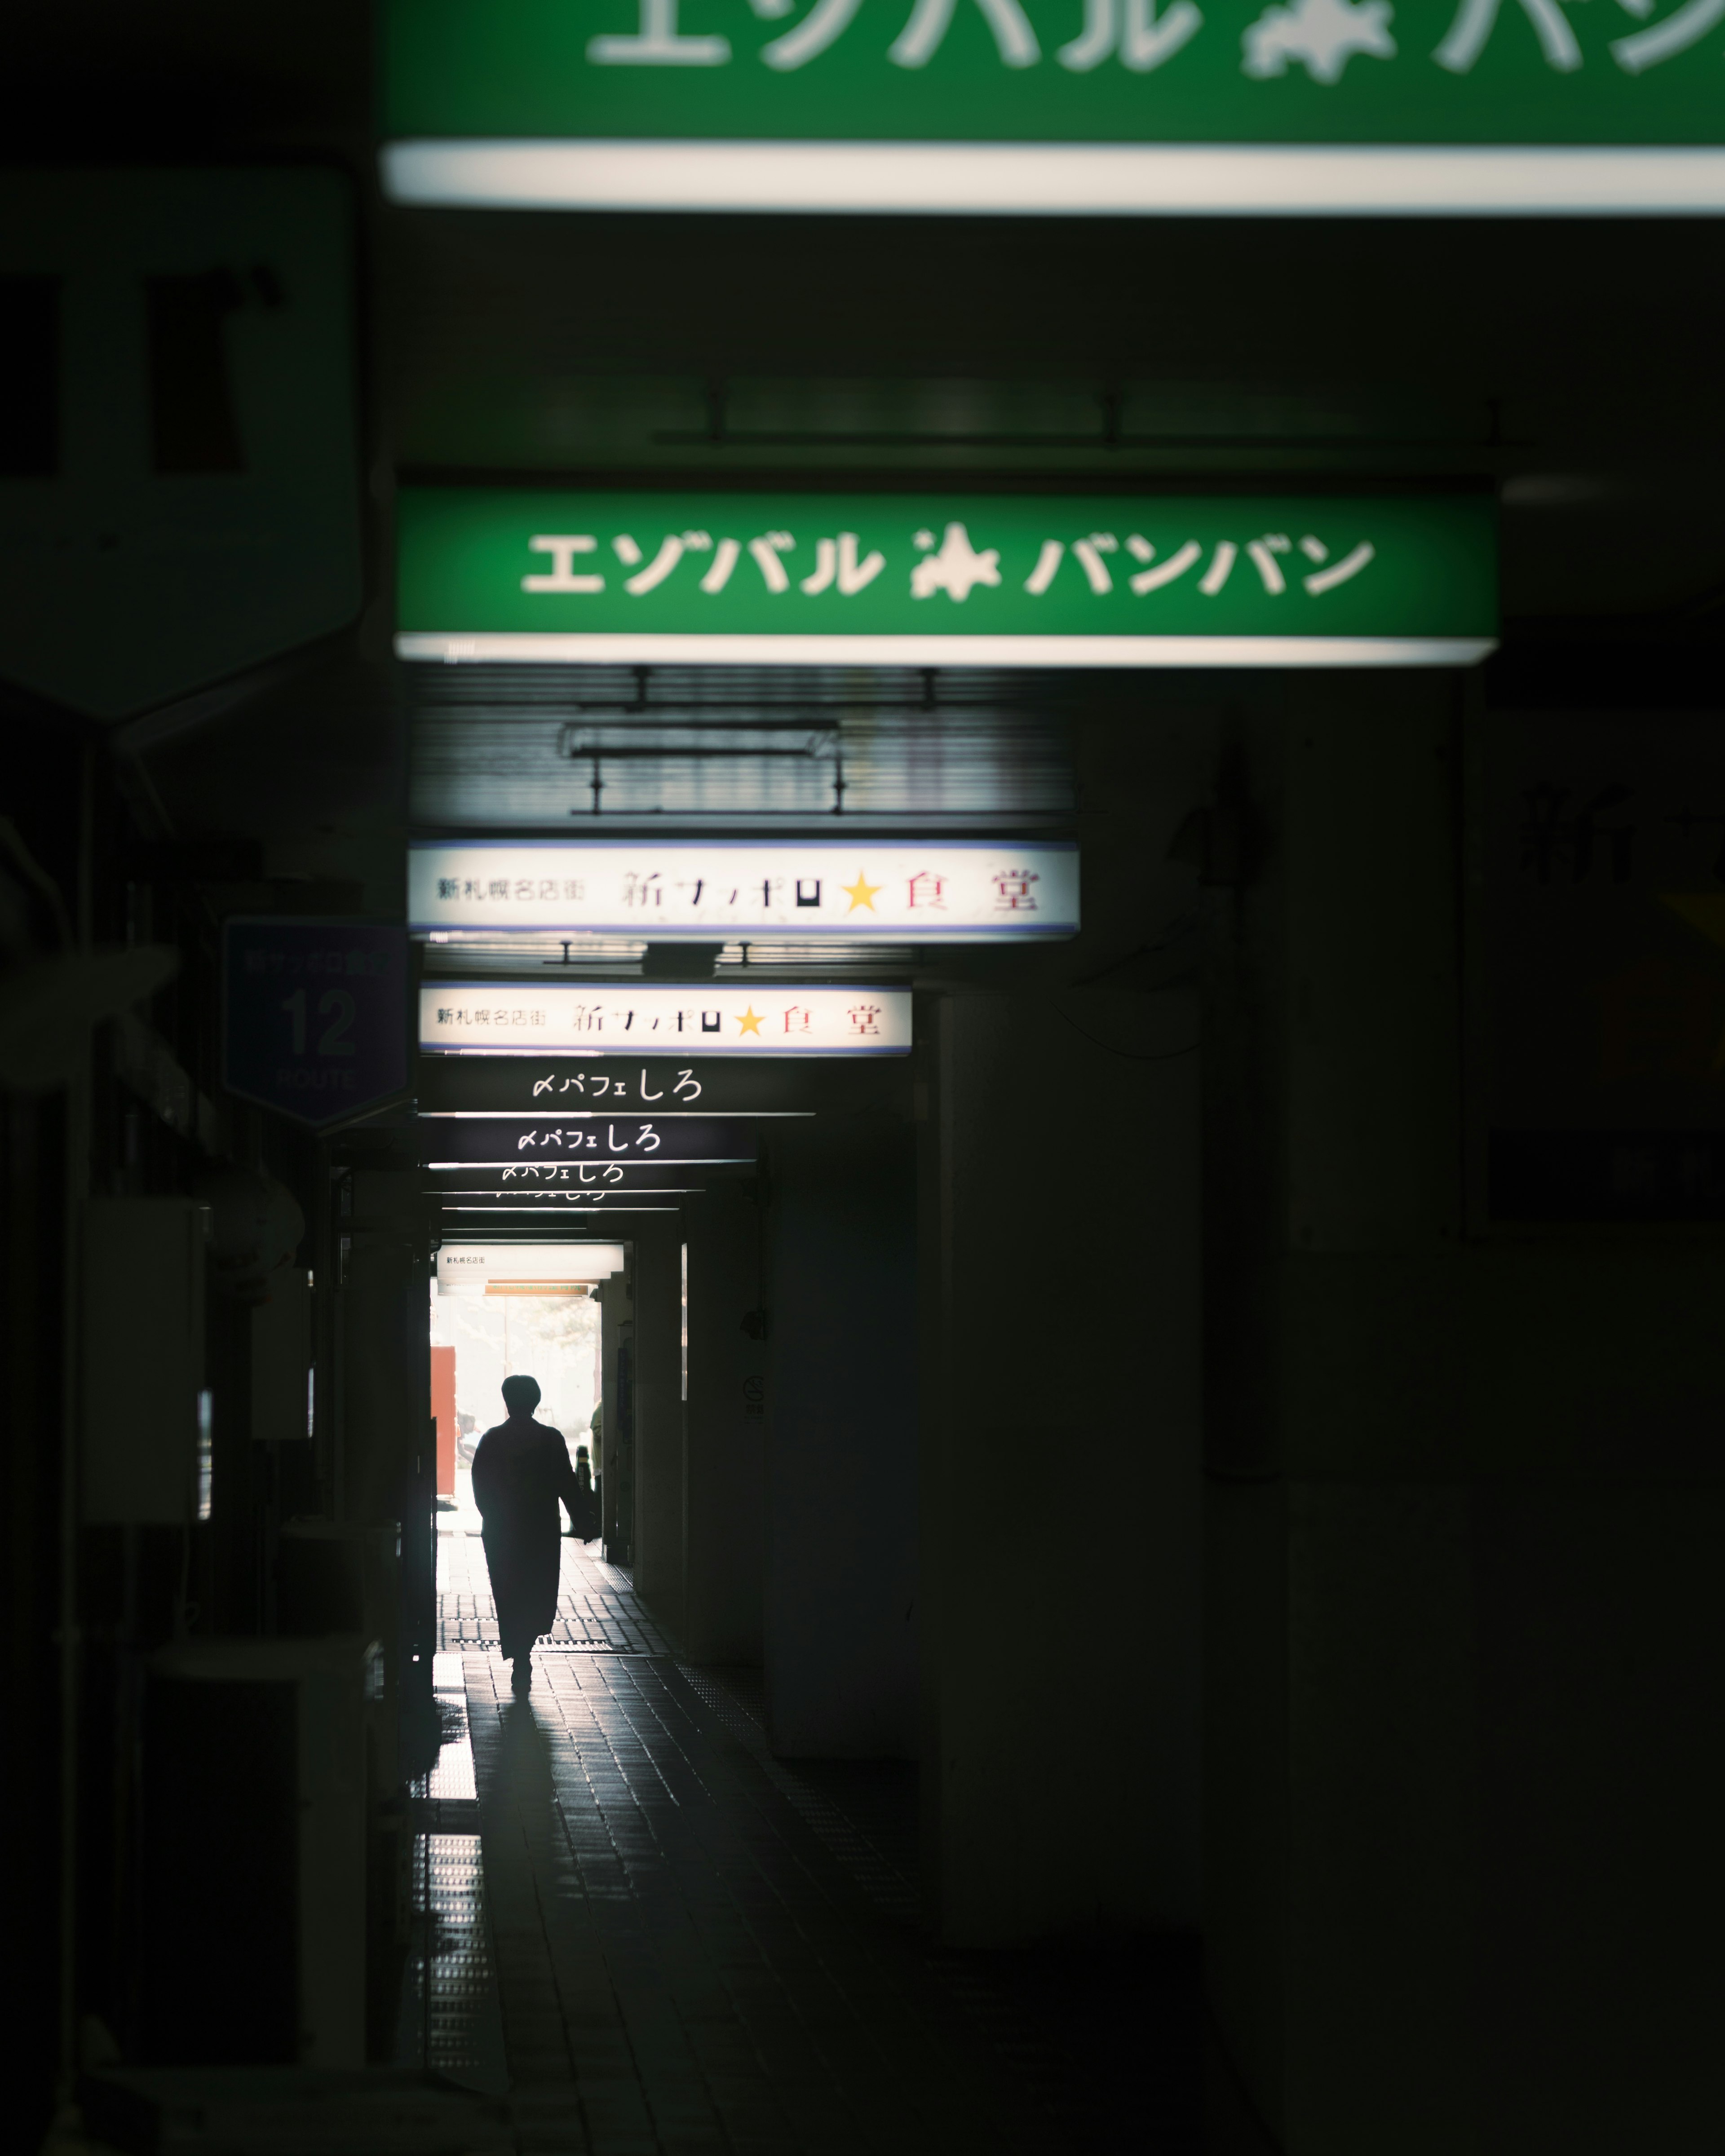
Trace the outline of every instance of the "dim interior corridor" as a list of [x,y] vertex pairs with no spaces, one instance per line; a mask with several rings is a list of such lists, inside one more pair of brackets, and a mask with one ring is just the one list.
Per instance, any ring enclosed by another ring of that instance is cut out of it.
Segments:
[[[0,2156],[1725,2156],[1725,538],[1724,0],[1250,0],[1243,15],[1163,0],[315,0],[293,8],[60,0],[8,19],[9,172],[0,178],[0,1265],[10,2067]],[[539,1642],[517,1695],[501,1646]]]
[[[616,2156],[846,2151],[1189,2152],[1199,2148],[1197,1956],[1184,1942],[974,1954],[937,1947],[924,1928],[917,1872],[916,1767],[905,1763],[778,1760],[768,1743],[758,1671],[691,1667],[638,1609],[627,1575],[565,1543],[558,1635],[536,1653],[531,1695],[516,1700],[494,1639],[479,1538],[446,1528],[439,1536],[441,1752],[415,1794],[415,1944],[404,1986],[397,2055],[491,2093],[515,2148]],[[1083,1731],[1062,1727],[1054,1702],[1026,1701],[1023,1772],[1045,1783],[1050,1835],[1083,1832]]]

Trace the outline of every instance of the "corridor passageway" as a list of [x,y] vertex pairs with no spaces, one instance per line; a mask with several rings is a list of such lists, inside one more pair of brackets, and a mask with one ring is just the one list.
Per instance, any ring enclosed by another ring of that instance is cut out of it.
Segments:
[[[566,1539],[558,1630],[536,1656],[532,1694],[514,1698],[468,1537],[439,1535],[443,1750],[418,1798],[415,1878],[423,1932],[409,1969],[397,2056],[507,2094],[520,2148],[577,2156],[722,2156],[901,2151],[907,2156],[970,2156],[970,2152],[1189,2156],[1200,2148],[1197,1956],[1183,1942],[998,1956],[942,1950],[927,1935],[917,1877],[915,1767],[909,1763],[779,1760],[766,1743],[757,1671],[691,1667],[637,1606],[626,1573],[582,1556]],[[1026,1701],[1024,1774],[1044,1784],[1050,1834],[1083,1832],[1082,1732]],[[1050,1567],[1040,1591],[1060,1591]]]
[[1725,2141],[1725,0],[56,0],[9,20],[0,248],[0,1589],[8,1650],[8,2147],[25,2156],[1714,2156]]

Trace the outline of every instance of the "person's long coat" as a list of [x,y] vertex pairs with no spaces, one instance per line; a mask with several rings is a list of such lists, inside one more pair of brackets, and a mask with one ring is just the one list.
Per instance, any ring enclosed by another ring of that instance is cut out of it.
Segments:
[[555,1622],[561,1558],[560,1499],[569,1507],[573,1524],[580,1494],[562,1435],[536,1421],[512,1418],[485,1432],[475,1450],[472,1468],[473,1496],[483,1518],[483,1539],[498,1617],[501,1650],[508,1660],[528,1652],[536,1639],[550,1630]]

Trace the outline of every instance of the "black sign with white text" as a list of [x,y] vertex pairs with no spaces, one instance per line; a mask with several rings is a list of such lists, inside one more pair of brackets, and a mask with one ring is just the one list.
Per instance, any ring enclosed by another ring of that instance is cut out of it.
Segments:
[[755,1127],[745,1122],[688,1116],[672,1117],[588,1116],[562,1120],[482,1115],[450,1115],[424,1120],[419,1127],[422,1156],[428,1165],[471,1162],[500,1168],[514,1164],[610,1166],[632,1163],[686,1162],[752,1162],[757,1157]]
[[[439,1192],[528,1193],[552,1187],[604,1189],[614,1193],[684,1190],[705,1183],[710,1172],[705,1165],[684,1162],[652,1163],[619,1158],[603,1160],[583,1151],[579,1157],[525,1158],[501,1166],[458,1163],[424,1170],[424,1188]],[[747,1163],[726,1168],[726,1176],[747,1174]]]
[[908,1059],[769,1058],[752,1059],[634,1057],[608,1053],[602,1056],[427,1055],[418,1058],[417,1089],[419,1112],[428,1116],[507,1112],[546,1116],[565,1111],[635,1111],[660,1116],[768,1116],[815,1112],[884,1102],[905,1089]]

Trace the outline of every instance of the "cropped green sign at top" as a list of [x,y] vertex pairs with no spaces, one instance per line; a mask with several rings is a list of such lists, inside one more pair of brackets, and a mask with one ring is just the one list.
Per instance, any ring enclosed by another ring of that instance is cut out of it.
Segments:
[[406,489],[399,502],[398,655],[410,660],[968,664],[1109,666],[1468,664],[1492,649],[1497,625],[1495,508],[1482,497],[980,495],[493,491]]
[[1725,201],[1725,0],[387,0],[385,182],[398,199],[618,208],[1116,212],[1720,211]]

